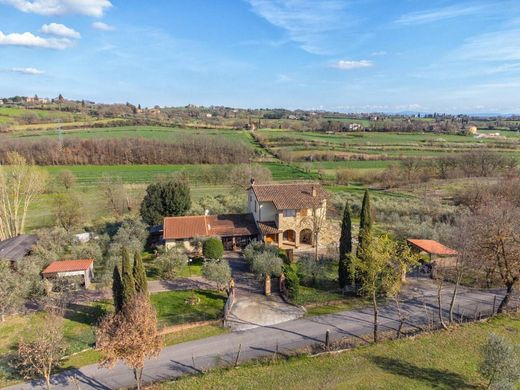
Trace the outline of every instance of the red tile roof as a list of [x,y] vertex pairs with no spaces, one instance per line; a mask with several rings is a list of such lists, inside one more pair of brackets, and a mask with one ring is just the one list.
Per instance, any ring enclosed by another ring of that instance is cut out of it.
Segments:
[[187,239],[197,237],[201,237],[220,236],[220,237],[257,235],[258,231],[252,214],[226,214],[222,215],[194,216],[170,217],[164,218],[164,229],[163,238],[166,240],[172,240]]
[[[250,187],[254,192],[258,201],[261,202],[273,202],[275,206],[278,210],[311,208],[315,205],[317,200],[320,203],[326,199],[326,194],[322,186],[318,183],[281,183],[279,184],[255,184]],[[316,193],[316,197],[313,197],[313,188]]]
[[421,250],[430,254],[447,256],[452,255],[457,255],[458,253],[457,251],[446,246],[434,240],[411,239],[406,240],[413,245]]
[[258,221],[257,223],[259,228],[263,235],[273,234],[277,234],[282,232],[282,230],[278,229],[275,222],[269,222],[271,221],[263,222]]
[[92,259],[83,259],[79,260],[68,260],[56,261],[50,264],[42,273],[45,274],[51,274],[63,272],[85,271],[89,269],[89,267],[93,264],[94,260]]
[[208,236],[208,232],[206,218],[205,216],[183,216],[179,217],[167,217],[164,219],[163,230],[164,228],[163,235],[164,239],[178,239]]

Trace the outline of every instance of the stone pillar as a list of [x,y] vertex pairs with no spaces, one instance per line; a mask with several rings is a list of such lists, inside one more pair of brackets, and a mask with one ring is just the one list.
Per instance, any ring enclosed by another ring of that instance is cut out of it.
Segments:
[[283,241],[283,232],[279,232],[281,233],[278,233],[278,247],[282,247]]
[[300,232],[299,230],[295,230],[295,248],[298,248],[299,247],[300,239]]

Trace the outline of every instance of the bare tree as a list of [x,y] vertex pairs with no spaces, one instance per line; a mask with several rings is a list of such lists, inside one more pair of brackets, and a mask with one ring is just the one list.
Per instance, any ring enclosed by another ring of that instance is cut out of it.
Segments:
[[7,166],[0,166],[0,239],[7,239],[24,233],[26,218],[29,207],[36,196],[43,192],[47,179],[47,173],[41,169],[27,163],[26,159],[14,152],[7,152]]
[[145,360],[158,355],[162,348],[162,340],[157,331],[157,315],[147,296],[138,294],[127,304],[123,308],[119,313],[107,315],[101,322],[97,331],[97,348],[102,354],[101,366],[112,367],[119,359],[133,369],[138,390],[141,390],[143,369]]
[[129,198],[128,194],[125,188],[121,178],[118,177],[116,178],[108,176],[103,176],[102,183],[102,189],[109,207],[115,215],[120,217],[126,213],[131,210]]
[[18,347],[17,357],[14,363],[17,369],[25,378],[30,379],[36,376],[41,376],[45,381],[47,389],[51,389],[51,384],[50,379],[54,369],[58,367],[60,361],[64,356],[66,349],[66,345],[63,336],[63,318],[47,312],[44,324],[33,331],[34,338],[29,341],[21,340]]
[[68,170],[63,170],[65,171],[62,171],[58,174],[57,179],[62,186],[67,190],[69,190],[75,185],[76,181],[76,177],[72,172]]
[[312,191],[313,200],[312,205],[310,211],[310,215],[306,216],[300,221],[300,225],[304,226],[306,225],[310,225],[312,232],[312,237],[313,243],[315,250],[315,261],[319,261],[318,260],[319,238],[322,230],[325,224],[326,218],[326,205],[327,199],[323,196],[318,196],[316,189],[313,186]]
[[498,308],[497,313],[504,312],[513,294],[514,288],[520,278],[520,208],[516,207],[507,201],[498,201],[496,202],[488,203],[469,217],[466,226],[466,234],[472,238],[469,245],[464,249],[464,255],[472,260],[472,266],[479,269],[486,278],[497,277],[506,288],[506,293]]

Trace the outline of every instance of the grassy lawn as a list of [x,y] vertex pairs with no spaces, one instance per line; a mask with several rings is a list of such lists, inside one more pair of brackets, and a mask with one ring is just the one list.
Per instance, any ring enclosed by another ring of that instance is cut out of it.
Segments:
[[[194,290],[196,291],[181,291],[163,292],[151,295],[151,300],[157,311],[159,327],[163,327],[175,325],[183,323],[218,319],[222,317],[224,305],[226,300],[225,294],[213,291]],[[200,302],[194,305],[189,304],[188,300],[192,297],[192,293]]]
[[[113,310],[111,303],[96,302],[88,306],[78,305],[68,312],[64,321],[64,337],[68,347],[66,353],[71,356],[63,361],[62,369],[75,368],[95,363],[99,360],[99,353],[93,350],[85,350],[91,348],[95,342],[94,326],[104,313]],[[189,322],[218,319],[222,317],[226,296],[217,292],[209,291],[194,291],[195,296],[201,300],[197,305],[190,305],[185,302],[193,294],[189,291],[179,291],[177,292],[163,292],[152,295],[151,300],[157,311],[159,327],[169,326]],[[7,355],[15,351],[18,341],[24,338],[29,338],[34,331],[43,325],[43,313],[34,313],[23,316],[12,316],[0,325],[0,388],[20,379],[8,366],[6,359]],[[201,338],[213,336],[227,332],[225,329],[212,325],[192,329],[165,336],[165,345],[171,345]]]
[[173,389],[192,389],[196,388],[213,389],[309,389],[313,388],[330,389],[452,389],[481,387],[484,382],[477,370],[480,359],[479,350],[489,333],[494,332],[505,336],[515,343],[520,343],[520,322],[519,318],[500,317],[485,323],[467,324],[450,330],[421,335],[414,338],[383,342],[377,345],[364,346],[335,355],[315,357],[297,357],[275,363],[254,363],[246,364],[237,369],[224,369],[216,370],[204,375],[185,378],[158,386],[160,390]]
[[[184,266],[178,276],[183,277],[185,278],[197,276],[202,276],[202,272],[203,258],[194,258],[188,267],[188,265]],[[161,279],[159,272],[157,268],[154,263],[155,259],[152,254],[146,252],[143,256],[143,260],[145,267],[146,272],[148,280],[157,280]]]

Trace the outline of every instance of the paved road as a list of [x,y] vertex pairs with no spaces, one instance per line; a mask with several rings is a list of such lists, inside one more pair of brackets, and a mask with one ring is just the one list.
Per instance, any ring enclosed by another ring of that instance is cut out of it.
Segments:
[[[323,342],[326,331],[330,330],[332,340],[349,336],[367,340],[372,331],[372,313],[369,308],[310,318],[301,318],[276,325],[259,327],[252,329],[185,343],[165,348],[158,358],[148,361],[145,366],[144,379],[147,382],[168,380],[183,375],[207,370],[214,367],[232,364],[236,358],[237,352],[241,344],[240,361],[273,355],[277,345],[280,353],[287,353]],[[69,382],[70,376],[76,376],[80,382],[81,389],[112,389],[134,386],[133,373],[126,367],[120,364],[110,370],[91,365],[76,371],[62,374],[54,377],[53,381],[55,389],[76,389]],[[424,279],[410,283],[406,290],[406,301],[401,305],[408,318],[408,325],[422,327],[431,318],[436,319],[436,300],[435,288],[429,280]],[[472,317],[480,313],[491,312],[496,292],[488,292],[464,289],[459,296],[457,311],[467,317]],[[395,329],[398,325],[396,307],[390,303],[381,307],[380,316],[380,331]],[[33,383],[12,387],[18,389],[41,388],[41,383]],[[449,297],[446,291],[443,308],[447,308]],[[497,303],[501,298],[499,294]]]

